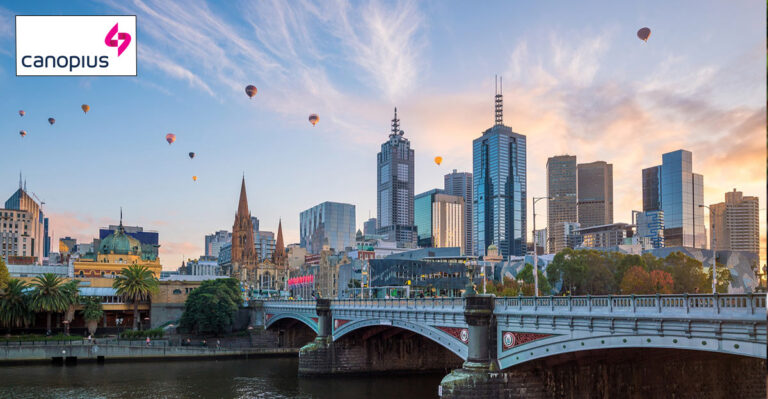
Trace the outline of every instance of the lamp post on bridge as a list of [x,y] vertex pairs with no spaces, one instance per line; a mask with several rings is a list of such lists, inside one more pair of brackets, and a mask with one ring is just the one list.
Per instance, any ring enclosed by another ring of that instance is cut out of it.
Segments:
[[711,209],[710,206],[699,204],[698,207],[703,208],[708,208],[710,215],[710,223],[712,238],[712,293],[716,294],[717,283],[716,266],[716,250],[715,248],[716,244],[716,240],[714,228],[712,221],[713,216],[718,216],[718,214]]
[[539,297],[538,276],[538,259],[537,246],[536,223],[536,212],[535,208],[536,204],[539,200],[544,199],[550,200],[553,198],[548,196],[546,197],[533,197],[533,258],[534,268],[533,272],[534,276],[534,289],[535,297]]

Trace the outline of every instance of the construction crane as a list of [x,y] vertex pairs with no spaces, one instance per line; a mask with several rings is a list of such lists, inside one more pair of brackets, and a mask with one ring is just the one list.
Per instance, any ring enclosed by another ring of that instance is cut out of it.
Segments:
[[41,200],[33,191],[32,193],[33,197],[40,203],[41,208],[43,207],[41,206],[45,204],[45,201]]

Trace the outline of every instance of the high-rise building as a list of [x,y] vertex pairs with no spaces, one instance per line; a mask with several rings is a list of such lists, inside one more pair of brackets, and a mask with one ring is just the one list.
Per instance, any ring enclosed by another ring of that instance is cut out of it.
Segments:
[[232,234],[225,230],[221,230],[211,234],[205,236],[205,256],[210,257],[218,257],[220,249],[223,245],[232,241]]
[[444,175],[444,188],[445,194],[459,196],[464,198],[465,218],[465,255],[474,255],[473,232],[473,209],[472,205],[473,201],[473,188],[472,173],[468,172],[458,172],[455,168],[452,173]]
[[613,182],[612,165],[602,161],[597,162],[578,164],[577,169],[577,180],[578,184],[577,195],[577,208],[578,218],[577,220],[582,228],[586,228],[594,226],[612,224],[613,222]]
[[617,223],[576,229],[574,233],[580,237],[580,246],[584,248],[600,248],[611,247],[621,245],[627,243],[626,239],[633,237],[633,226],[626,223]]
[[698,205],[703,204],[703,176],[692,172],[692,153],[684,149],[662,154],[662,165],[644,169],[642,173],[643,183],[643,211],[650,211],[660,210],[664,212],[664,243],[665,247],[682,246],[700,248],[706,248],[706,229],[704,223],[704,211]]
[[364,236],[369,236],[376,235],[377,233],[377,219],[375,218],[370,218],[365,222],[364,223],[363,232]]
[[414,222],[418,231],[418,247],[433,247],[432,220],[433,219],[432,215],[433,209],[432,205],[434,195],[444,192],[440,189],[433,189],[419,194],[414,197]]
[[542,229],[534,230],[534,234],[536,239],[535,243],[537,248],[536,249],[536,253],[540,255],[546,254],[547,242],[547,228]]
[[227,270],[228,274],[243,281],[255,281],[254,273],[257,263],[257,258],[255,248],[253,226],[251,216],[248,207],[245,183],[243,177],[242,181],[237,213],[236,213],[232,231],[231,254],[230,260],[231,264],[231,270]]
[[495,97],[495,125],[483,132],[482,136],[473,140],[473,222],[475,255],[484,256],[488,247],[492,244],[497,246],[502,257],[516,255],[521,256],[525,255],[527,244],[526,236],[527,204],[526,137],[503,124],[503,101],[502,90],[498,88]]
[[74,251],[77,244],[77,239],[67,236],[59,239],[59,253],[62,255],[68,254]]
[[324,244],[337,251],[341,251],[355,246],[355,226],[356,222],[355,205],[326,201],[300,213],[300,245],[313,254],[320,254]]
[[34,222],[34,218],[29,212],[21,210],[5,209],[0,209],[0,258],[4,259],[7,263],[24,264],[32,264],[36,263],[36,258],[32,255],[34,250],[30,234]]
[[567,237],[563,223],[574,223],[578,221],[577,200],[577,163],[576,156],[565,155],[547,158],[547,196],[549,197],[547,211],[547,225],[549,229],[548,240],[546,248],[548,253],[556,253],[567,247],[566,243]]
[[417,240],[417,232],[414,223],[414,150],[410,148],[410,141],[404,137],[404,133],[400,128],[400,121],[397,116],[397,108],[395,112],[391,125],[389,140],[381,145],[381,150],[377,155],[377,213],[378,233],[385,236],[388,240],[397,242],[399,247],[415,247]]
[[710,228],[711,234],[709,247],[718,251],[724,250],[744,251],[753,253],[759,257],[759,198],[754,196],[743,196],[743,193],[735,190],[725,193],[725,202],[710,205]]
[[[28,224],[28,230],[22,233],[20,231],[21,239],[18,243],[18,250],[33,258],[32,263],[42,265],[43,261],[45,241],[46,241],[45,234],[44,217],[41,206],[38,202],[29,195],[26,189],[26,182],[22,183],[21,174],[20,176],[18,190],[11,195],[4,205],[5,211],[9,211],[14,210],[27,212]],[[22,247],[26,247],[29,251],[23,251]]]
[[648,238],[652,248],[660,248],[664,247],[664,212],[660,210],[648,210],[650,211],[638,212],[636,214],[637,235],[641,238]]
[[274,232],[269,231],[258,231],[254,231],[254,241],[256,258],[258,262],[262,262],[268,259],[272,260],[271,259],[275,250],[276,246],[276,241]]

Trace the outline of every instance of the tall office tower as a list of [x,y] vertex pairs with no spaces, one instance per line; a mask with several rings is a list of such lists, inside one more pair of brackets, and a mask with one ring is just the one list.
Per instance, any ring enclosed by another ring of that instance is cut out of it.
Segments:
[[[28,194],[26,186],[26,181],[22,182],[22,178],[20,173],[18,190],[11,195],[4,205],[5,210],[25,211],[28,215],[26,220],[29,220],[28,230],[19,233],[22,237],[22,241],[19,241],[19,253],[23,253],[28,257],[34,258],[32,262],[39,265],[43,264],[45,241],[45,236],[44,215],[40,204]],[[21,247],[26,247],[29,251],[21,251]]]
[[231,269],[228,274],[243,281],[255,281],[255,270],[257,263],[257,257],[255,249],[253,226],[251,216],[248,207],[245,183],[243,178],[242,182],[238,207],[232,230],[231,259]]
[[365,236],[369,236],[378,234],[377,233],[376,226],[377,222],[377,218],[370,218],[365,222],[364,223],[363,232]]
[[[565,155],[550,157],[547,161],[547,196],[549,197],[547,210],[548,242],[546,246],[548,253],[556,253],[567,247],[567,234],[566,223],[574,223],[578,221],[577,200],[577,163],[576,156]],[[543,245],[537,241],[537,245]]]
[[578,164],[577,169],[577,180],[578,184],[577,197],[577,203],[578,221],[582,229],[594,226],[613,224],[613,182],[612,165],[603,161],[591,162],[593,163]]
[[326,201],[300,213],[300,245],[312,254],[320,254],[325,244],[336,252],[343,251],[349,247],[355,247],[355,226],[356,222],[355,205]]
[[526,165],[526,136],[513,132],[511,127],[503,125],[503,96],[499,79],[495,97],[495,124],[473,141],[473,223],[474,255],[483,257],[491,244],[497,245],[500,256],[506,257],[512,255],[521,256],[525,255],[527,245],[526,234],[527,210]]
[[232,234],[225,230],[221,230],[211,234],[205,236],[205,256],[209,256],[218,258],[219,252],[222,246],[227,243],[231,243],[232,239]]
[[418,247],[434,247],[432,227],[433,211],[433,197],[437,194],[443,193],[443,190],[439,189],[433,189],[416,195],[414,199],[414,219],[418,232]]
[[468,172],[458,172],[455,168],[452,173],[444,175],[444,193],[450,195],[459,196],[464,199],[465,218],[465,239],[466,255],[474,255],[473,232],[473,209],[472,205],[473,201],[472,173]]
[[759,198],[754,196],[743,196],[743,193],[735,190],[725,193],[725,202],[710,205],[710,226],[711,230],[710,247],[717,250],[747,251],[759,256]]
[[703,176],[692,172],[692,153],[684,149],[662,154],[662,165],[647,168],[642,171],[643,187],[643,211],[650,211],[661,210],[664,214],[664,247],[684,246],[698,248],[706,248],[706,229],[704,223],[704,210],[697,205],[703,204]]
[[418,229],[418,246],[423,247],[459,247],[462,254],[466,254],[465,214],[463,197],[445,194],[442,189],[433,189],[415,196],[415,222]]
[[414,223],[414,150],[410,148],[410,141],[404,137],[404,131],[400,130],[400,121],[397,116],[397,108],[395,112],[391,125],[389,140],[381,145],[381,150],[377,155],[377,213],[378,233],[386,236],[389,241],[396,241],[399,247],[415,247],[417,239],[417,232]]

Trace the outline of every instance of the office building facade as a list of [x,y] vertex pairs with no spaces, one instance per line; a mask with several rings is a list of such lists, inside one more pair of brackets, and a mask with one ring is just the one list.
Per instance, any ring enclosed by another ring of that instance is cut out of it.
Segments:
[[206,235],[204,243],[205,247],[205,256],[210,257],[218,257],[219,252],[222,246],[227,243],[231,243],[232,238],[232,234],[225,230],[221,230],[209,235]]
[[377,219],[375,218],[369,218],[368,220],[364,222],[363,231],[364,236],[369,236],[376,235],[377,233]]
[[465,255],[474,255],[473,230],[473,182],[472,173],[468,172],[458,172],[455,168],[452,173],[444,175],[444,188],[445,194],[462,197],[464,201],[465,218],[465,225],[464,229],[465,233]]
[[327,245],[337,251],[341,251],[355,246],[355,227],[356,223],[355,206],[351,204],[332,202],[326,201],[300,213],[300,245],[313,254],[318,254],[323,250],[323,245]]
[[418,241],[419,247],[434,247],[438,248],[449,247],[459,247],[462,253],[466,252],[465,216],[464,201],[463,197],[445,194],[442,189],[434,189],[418,195],[415,199],[415,219],[418,230]]
[[711,233],[710,242],[710,248],[720,251],[728,250],[735,251],[744,251],[753,253],[759,257],[759,198],[755,196],[743,196],[743,193],[735,190],[725,193],[725,202],[710,205],[710,229]]
[[613,224],[613,170],[612,165],[602,161],[597,162],[578,164],[577,169],[577,210],[578,216],[577,220],[582,228],[601,225]]
[[578,221],[577,200],[577,156],[565,155],[551,157],[547,161],[547,196],[551,199],[547,200],[547,225],[550,229],[548,236],[547,249],[548,253],[557,253],[566,247],[566,235],[563,223],[574,223]]
[[648,239],[652,248],[660,248],[664,247],[664,215],[663,211],[657,210],[650,210],[652,211],[637,212],[636,217],[636,230],[639,237]]

